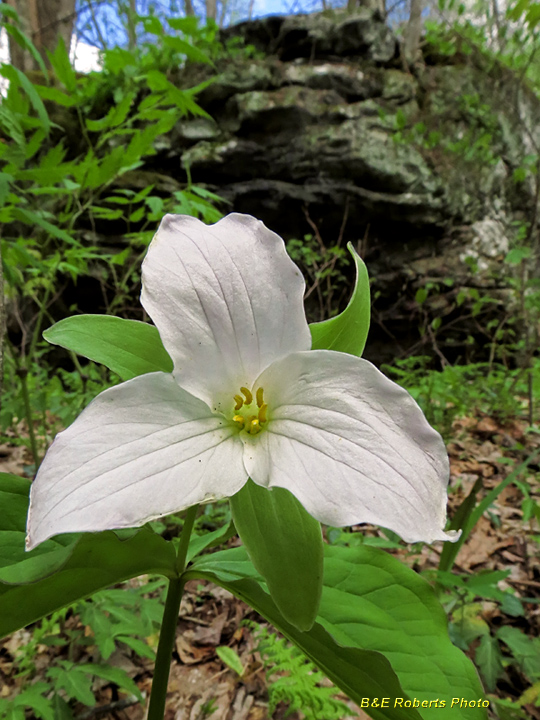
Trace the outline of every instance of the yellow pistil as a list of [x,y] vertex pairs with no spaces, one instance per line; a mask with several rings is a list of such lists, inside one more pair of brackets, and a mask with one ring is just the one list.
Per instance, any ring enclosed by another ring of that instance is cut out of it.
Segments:
[[263,388],[259,387],[256,392],[256,399],[257,405],[260,409],[262,407],[264,403],[263,396]]
[[243,428],[245,423],[245,418],[241,415],[236,415],[234,416],[233,417],[233,421],[239,424],[241,428]]
[[242,407],[244,403],[244,402],[243,398],[239,395],[235,395],[233,399],[237,402],[236,403],[234,410],[239,411]]
[[245,404],[249,406],[252,402],[253,398],[251,391],[245,387],[240,387],[240,390],[245,397]]

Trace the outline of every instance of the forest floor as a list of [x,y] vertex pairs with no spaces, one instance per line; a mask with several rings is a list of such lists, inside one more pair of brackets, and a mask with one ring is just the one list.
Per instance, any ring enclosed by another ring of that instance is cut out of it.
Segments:
[[[251,609],[222,588],[197,581],[188,582],[181,607],[167,703],[166,720],[268,720],[268,697],[266,671],[252,631],[241,622],[247,618],[263,622]],[[505,625],[514,625],[531,638],[540,636],[540,534],[536,520],[523,521],[523,492],[512,482],[505,488],[487,514],[483,515],[457,557],[453,571],[468,576],[489,570],[509,571],[508,577],[497,584],[500,590],[510,590],[523,604],[525,615],[512,616],[504,613],[498,601],[473,597],[475,616],[488,625],[492,634]],[[451,461],[451,480],[449,498],[450,517],[480,477],[485,491],[491,490],[540,445],[540,434],[526,433],[527,423],[519,419],[502,425],[484,414],[455,420],[448,448]],[[98,703],[93,707],[75,706],[74,717],[79,720],[108,717],[120,720],[143,720],[144,708],[133,699],[118,696],[106,680],[93,687]],[[0,699],[15,696],[26,679],[16,676],[18,648],[28,641],[31,628],[16,633],[0,642]],[[136,682],[142,693],[150,694],[153,661],[139,656],[123,644],[106,662],[124,669]],[[517,701],[531,685],[530,680],[510,658],[492,695]],[[442,545],[432,546],[422,545],[418,553],[404,547],[391,551],[420,573],[437,567]],[[0,444],[0,471],[21,474],[30,461],[23,446]],[[51,662],[66,653],[67,645],[38,645],[34,681],[42,678]],[[226,645],[235,649],[245,669],[241,677],[222,663],[216,654],[216,647]],[[538,468],[536,460],[519,479],[528,483],[529,503],[540,503],[540,485],[534,473]],[[81,648],[77,662],[94,662],[97,649],[90,644]],[[540,720],[540,708],[534,706],[534,694],[529,705],[521,702],[529,718]],[[287,706],[280,702],[272,717],[276,720],[286,717]],[[66,621],[66,632],[81,625],[79,616],[71,616]],[[382,531],[370,526],[358,526],[354,531],[378,535]],[[349,700],[350,717],[367,717]],[[478,638],[470,644],[469,653],[473,658],[478,643]],[[297,720],[303,716],[295,712],[287,717]],[[146,639],[155,645],[157,636]],[[502,645],[503,660],[507,649]]]

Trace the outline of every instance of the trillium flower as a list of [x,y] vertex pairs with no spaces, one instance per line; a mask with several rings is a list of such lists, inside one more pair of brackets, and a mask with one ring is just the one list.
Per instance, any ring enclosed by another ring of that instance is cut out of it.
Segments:
[[410,395],[368,362],[348,354],[325,350],[311,350],[311,337],[303,306],[304,281],[298,268],[288,256],[282,239],[249,215],[231,214],[210,227],[189,216],[165,216],[143,262],[141,303],[155,324],[174,365],[173,373],[152,372],[103,391],[66,430],[59,434],[47,453],[31,489],[27,547],[32,548],[55,534],[133,527],[199,503],[232,496],[251,478],[259,486],[287,488],[316,520],[336,527],[371,522],[395,531],[406,541],[454,540],[456,534],[444,532],[449,468],[444,443]]

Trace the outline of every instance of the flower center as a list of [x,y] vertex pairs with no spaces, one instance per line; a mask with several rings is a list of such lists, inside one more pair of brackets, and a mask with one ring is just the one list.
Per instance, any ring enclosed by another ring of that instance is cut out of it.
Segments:
[[240,387],[241,394],[235,395],[234,398],[235,403],[233,420],[240,428],[252,435],[256,435],[260,432],[267,421],[267,404],[263,398],[263,387],[258,388],[255,394],[255,404],[252,392],[245,387]]

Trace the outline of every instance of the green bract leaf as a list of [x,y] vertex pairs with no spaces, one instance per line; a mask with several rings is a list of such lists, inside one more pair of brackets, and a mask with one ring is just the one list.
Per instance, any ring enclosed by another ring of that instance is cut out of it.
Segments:
[[[284,619],[270,596],[263,588],[262,582],[248,558],[244,548],[235,548],[199,558],[185,575],[186,579],[196,578],[207,579],[225,588],[250,605],[300,648],[310,660],[352,699],[360,705],[365,698],[377,699],[382,698],[407,697],[404,692],[389,662],[379,653],[352,647],[341,647],[318,622],[307,632],[301,632]],[[369,714],[376,720],[421,720],[418,711],[411,708],[394,708],[390,702],[388,708],[369,708]]]
[[173,368],[172,361],[164,348],[157,330],[154,326],[142,322],[103,315],[79,315],[62,320],[43,333],[44,338],[50,343],[62,346],[94,361],[105,365],[120,376],[123,381],[143,374],[158,371],[171,372]]
[[310,327],[312,338],[312,349],[328,349],[347,353],[361,357],[364,349],[370,325],[370,291],[369,278],[366,266],[352,245],[350,242],[347,246],[356,264],[356,281],[352,297],[344,311],[340,315],[318,323],[312,323]]
[[0,638],[68,604],[118,582],[141,574],[154,573],[171,576],[175,574],[176,555],[173,545],[146,528],[139,530],[129,540],[120,540],[113,531],[100,534],[83,534],[77,543],[76,536],[62,535],[44,543],[36,550],[25,554],[24,543],[30,481],[12,475],[0,474],[0,602]]
[[64,564],[70,556],[79,537],[78,535],[63,535],[43,543],[40,547],[30,552],[25,552],[25,531],[30,480],[0,472],[0,506],[2,510],[2,516],[0,520],[0,583],[21,584],[34,582],[51,574]]
[[420,712],[425,719],[442,720],[460,717],[469,719],[486,717],[486,711],[481,708],[451,708],[451,699],[457,697],[469,700],[484,699],[483,690],[472,662],[449,640],[446,616],[428,583],[394,557],[383,551],[370,547],[349,548],[326,547],[324,588],[319,620],[339,643],[381,651],[389,659],[408,695],[422,700],[446,699],[446,707],[423,708]]
[[244,487],[230,499],[233,518],[237,530],[257,571],[264,577],[273,600],[286,620],[300,630],[309,630],[315,621],[321,597],[324,553],[320,523],[307,513],[297,499],[287,490],[280,488],[266,489],[249,480]]
[[[394,707],[396,698],[416,700],[423,720],[482,720],[487,716],[484,708],[451,707],[452,699],[457,697],[471,701],[485,698],[478,676],[470,660],[450,642],[445,615],[429,585],[413,571],[385,552],[371,547],[346,548],[325,546],[325,571],[322,598],[317,622],[309,633],[299,633],[283,619],[262,586],[243,549],[237,548],[198,558],[187,573],[187,577],[205,577],[225,587],[254,607],[288,637],[352,699],[360,704],[363,697],[392,698],[389,708],[368,708],[373,718],[394,718],[399,710],[405,712],[406,708]],[[352,652],[361,653],[374,650],[371,655],[356,655],[356,674],[349,674],[347,660]],[[421,707],[421,702],[438,699],[446,701],[444,706]],[[389,661],[388,666],[381,665],[377,651]],[[412,707],[408,714],[399,717],[420,717]],[[318,638],[318,646],[309,644],[314,637]],[[398,684],[391,668],[399,680]]]
[[70,557],[60,570],[52,575],[33,584],[30,589],[27,585],[15,585],[0,584],[0,638],[56,610],[106,587],[143,574],[159,574],[171,577],[175,574],[176,556],[173,545],[144,527],[131,539],[122,541],[111,531],[98,534],[84,534],[75,547]]

